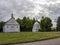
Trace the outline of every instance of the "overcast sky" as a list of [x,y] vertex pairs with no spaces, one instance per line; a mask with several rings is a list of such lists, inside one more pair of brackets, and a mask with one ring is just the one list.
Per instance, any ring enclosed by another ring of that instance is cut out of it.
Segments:
[[15,19],[16,18],[20,17],[18,18],[23,18],[24,16],[32,18],[34,17],[40,20],[42,16],[46,16],[51,18],[53,21],[55,27],[56,22],[55,22],[58,16],[60,16],[60,0],[0,0],[0,21],[3,21],[1,20],[6,21],[11,17],[11,13],[13,12],[14,14]]

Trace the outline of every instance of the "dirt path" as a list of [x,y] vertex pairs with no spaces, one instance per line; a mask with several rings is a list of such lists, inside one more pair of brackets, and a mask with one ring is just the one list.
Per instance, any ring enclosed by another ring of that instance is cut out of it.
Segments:
[[42,41],[33,42],[20,44],[12,44],[15,45],[60,45],[60,38],[55,38],[57,39],[53,39]]

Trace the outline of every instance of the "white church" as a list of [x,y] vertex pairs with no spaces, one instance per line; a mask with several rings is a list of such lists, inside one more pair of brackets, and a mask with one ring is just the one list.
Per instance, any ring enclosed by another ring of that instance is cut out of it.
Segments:
[[36,21],[33,26],[32,31],[33,32],[39,32],[40,26],[40,24]]
[[13,16],[13,12],[11,16],[11,17],[6,23],[3,27],[3,32],[20,32],[20,25],[15,19]]

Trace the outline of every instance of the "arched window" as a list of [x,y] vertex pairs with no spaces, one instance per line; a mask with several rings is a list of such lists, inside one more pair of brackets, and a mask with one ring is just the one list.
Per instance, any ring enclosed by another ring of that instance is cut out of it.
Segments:
[[7,27],[8,29],[8,24]]
[[17,27],[18,29],[18,26]]

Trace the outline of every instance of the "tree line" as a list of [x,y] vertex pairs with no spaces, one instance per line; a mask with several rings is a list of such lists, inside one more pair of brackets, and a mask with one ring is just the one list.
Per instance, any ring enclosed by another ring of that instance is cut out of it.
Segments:
[[[21,30],[19,31],[24,32],[22,31],[27,32],[31,32],[34,24],[36,21],[40,24],[40,28],[39,31],[43,31],[43,32],[47,31],[48,32],[49,31],[60,31],[60,17],[58,17],[56,30],[55,29],[53,30],[52,27],[53,26],[52,21],[49,17],[42,17],[42,19],[40,21],[36,20],[34,19],[36,18],[30,19],[29,17],[25,17],[22,19],[19,18],[15,20],[20,24],[20,28]],[[0,24],[0,32],[4,31],[3,30],[3,26],[4,26],[6,22],[1,21]]]

